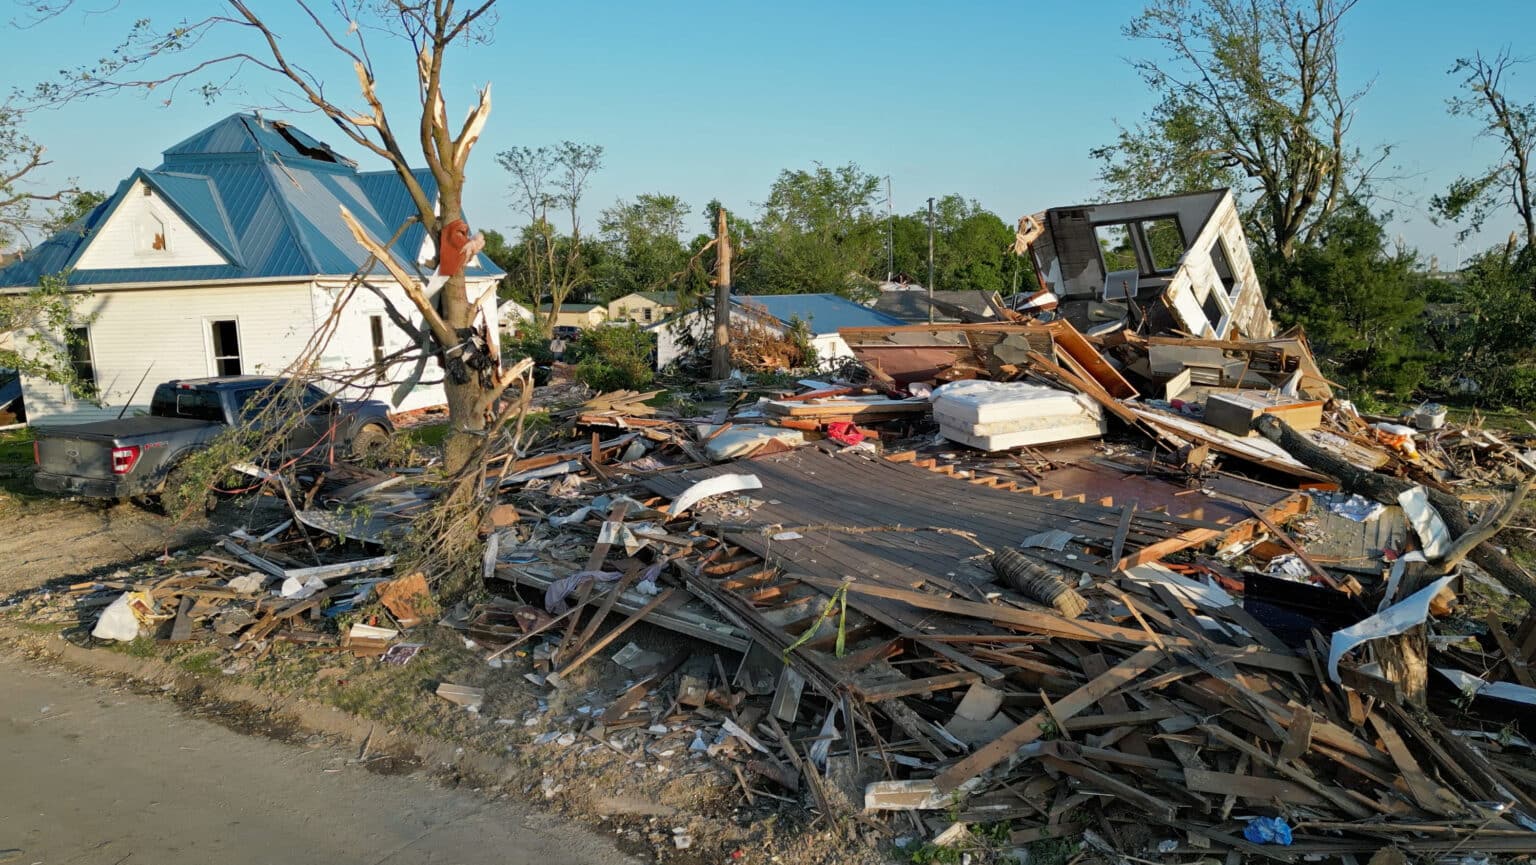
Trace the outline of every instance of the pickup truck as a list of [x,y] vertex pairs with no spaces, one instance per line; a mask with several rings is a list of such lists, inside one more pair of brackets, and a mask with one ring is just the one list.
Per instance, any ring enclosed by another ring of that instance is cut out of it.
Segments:
[[[186,457],[207,445],[228,426],[249,422],[258,412],[270,387],[285,381],[268,377],[239,376],[175,380],[156,386],[148,415],[74,425],[35,428],[34,456],[38,467],[33,484],[42,491],[112,500],[157,496],[166,486],[167,478]],[[284,446],[288,454],[312,453],[321,458],[333,447],[352,456],[362,456],[385,445],[393,431],[386,404],[374,401],[343,402],[313,385],[305,385],[298,400],[305,413],[304,421],[290,432]]]

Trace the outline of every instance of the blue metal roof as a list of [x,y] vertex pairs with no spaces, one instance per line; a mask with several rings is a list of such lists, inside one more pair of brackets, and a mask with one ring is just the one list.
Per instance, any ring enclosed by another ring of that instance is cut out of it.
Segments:
[[[344,205],[374,237],[386,242],[417,209],[407,190],[392,170],[361,173],[322,143],[291,126],[249,114],[235,114],[165,150],[165,162],[158,170],[135,170],[108,201],[0,271],[0,287],[35,285],[45,275],[67,271],[70,285],[280,278],[290,276],[351,276],[368,258],[339,217]],[[85,249],[95,229],[104,224],[138,179],[150,185],[231,263],[222,265],[155,268],[69,269]],[[412,271],[425,238],[425,227],[414,223],[390,248],[402,265]],[[435,177],[427,170],[412,172],[428,196],[436,197]],[[501,275],[483,255],[469,269],[472,274]],[[383,265],[375,265],[374,273],[385,273]]]
[[795,319],[805,322],[813,335],[836,333],[840,328],[890,326],[908,324],[903,320],[862,305],[835,294],[780,294],[766,295],[736,296],[735,303],[749,307],[760,306],[770,315],[787,325]]

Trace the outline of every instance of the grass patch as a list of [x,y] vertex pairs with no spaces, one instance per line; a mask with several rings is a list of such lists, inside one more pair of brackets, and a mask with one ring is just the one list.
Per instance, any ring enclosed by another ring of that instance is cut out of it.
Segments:
[[25,465],[30,465],[34,463],[33,443],[35,438],[30,428],[0,432],[0,464]]
[[214,675],[223,672],[219,662],[222,654],[219,650],[202,650],[189,652],[175,659],[176,665],[192,673],[199,675]]
[[446,421],[441,423],[427,424],[411,428],[407,434],[421,446],[441,447],[451,431],[451,425]]

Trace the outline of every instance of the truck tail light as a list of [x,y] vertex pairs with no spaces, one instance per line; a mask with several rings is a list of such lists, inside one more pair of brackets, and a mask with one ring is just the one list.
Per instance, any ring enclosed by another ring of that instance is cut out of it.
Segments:
[[34,463],[41,466],[40,451],[40,443],[35,439],[33,443],[34,457]]
[[140,456],[141,450],[138,446],[117,447],[111,451],[112,463],[112,472],[117,475],[125,475],[132,471]]

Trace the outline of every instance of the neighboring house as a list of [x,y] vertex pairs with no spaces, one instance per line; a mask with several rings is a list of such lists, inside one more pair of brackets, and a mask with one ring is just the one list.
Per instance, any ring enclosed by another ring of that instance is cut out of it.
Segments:
[[[169,148],[159,168],[135,170],[106,202],[0,271],[0,291],[23,292],[48,274],[66,273],[69,288],[81,292],[74,368],[98,392],[95,401],[74,398],[61,386],[28,377],[23,382],[29,421],[70,422],[115,417],[124,409],[147,409],[155,383],[175,378],[280,373],[301,355],[351,279],[369,259],[338,215],[344,205],[375,238],[386,241],[417,210],[394,171],[363,172],[318,140],[289,125],[250,114],[234,114]],[[361,369],[408,345],[408,339],[386,315],[384,304],[371,290],[358,289],[347,304],[318,362],[322,369]],[[420,225],[413,225],[396,240],[390,252],[410,271],[435,257],[434,245]],[[479,296],[503,275],[483,255],[466,266],[469,296]],[[403,313],[417,319],[414,307],[380,264],[369,278]],[[397,408],[410,409],[444,402],[441,385],[421,385],[411,391]],[[415,173],[427,194],[435,194],[435,179],[424,169]],[[407,370],[391,370],[391,377],[403,378]]]
[[[605,322],[608,316],[607,308],[601,305],[568,303],[562,304],[555,318],[552,327],[573,327],[584,330],[589,329]],[[546,319],[551,315],[552,304],[546,303],[539,307],[539,317]]]
[[[737,295],[732,297],[732,317],[740,316],[758,326],[781,334],[803,322],[819,360],[852,357],[852,351],[838,333],[839,328],[893,326],[905,325],[905,321],[834,294]],[[646,328],[657,338],[656,364],[659,370],[687,352],[689,345],[708,340],[713,324],[712,311],[694,310]]]
[[676,311],[678,304],[676,292],[633,292],[609,302],[607,309],[608,320],[614,322],[629,322],[646,325],[661,321]]
[[962,320],[945,307],[961,308],[979,318],[994,319],[995,314],[987,300],[987,292],[977,290],[933,291],[932,298],[938,305],[929,306],[929,293],[925,290],[905,290],[897,289],[882,292],[873,305],[874,309],[910,323],[942,322],[951,324]]
[[1236,204],[1229,190],[1221,190],[1112,203],[1053,208],[1033,217],[1045,228],[1030,250],[1036,269],[1052,292],[1064,300],[1114,301],[1131,294],[1143,310],[1156,303],[1171,326],[1198,337],[1224,339],[1236,337],[1267,338],[1275,332],[1256,274]]
[[534,321],[534,313],[527,307],[515,300],[509,300],[501,302],[497,308],[497,322],[504,332],[515,331],[520,324]]

